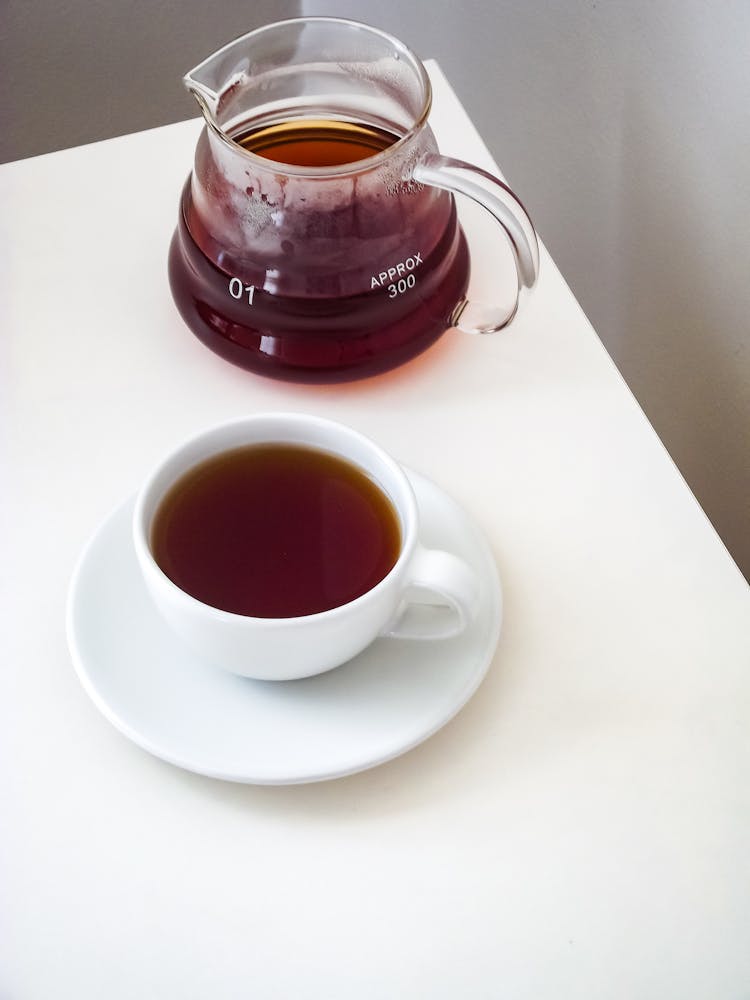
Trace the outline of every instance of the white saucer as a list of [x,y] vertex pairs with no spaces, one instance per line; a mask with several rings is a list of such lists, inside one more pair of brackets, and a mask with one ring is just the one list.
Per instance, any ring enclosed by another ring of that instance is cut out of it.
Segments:
[[429,480],[409,471],[421,513],[421,540],[428,546],[446,548],[464,557],[481,576],[481,607],[476,621],[458,638],[430,641],[381,639],[344,666],[313,678],[282,682],[253,681],[232,675],[196,659],[167,628],[145,592],[131,541],[132,499],[115,510],[99,528],[83,552],[72,580],[68,603],[68,641],[78,676],[91,698],[109,721],[142,748],[173,764],[207,776],[248,783],[289,784],[336,778],[378,765],[411,749],[445,725],[473,695],[489,667],[501,631],[502,599],[499,578],[488,544],[467,513]]

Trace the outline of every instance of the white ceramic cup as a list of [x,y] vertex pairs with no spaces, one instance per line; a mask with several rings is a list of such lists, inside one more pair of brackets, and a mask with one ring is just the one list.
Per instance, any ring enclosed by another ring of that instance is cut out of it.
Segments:
[[[154,603],[172,630],[208,663],[243,676],[267,680],[285,680],[315,675],[340,665],[362,651],[379,636],[414,639],[444,639],[461,633],[474,616],[480,595],[477,575],[464,561],[450,553],[423,547],[419,542],[419,513],[413,489],[400,465],[369,439],[348,427],[326,419],[298,413],[262,413],[219,425],[191,438],[166,456],[151,473],[137,496],[133,520],[134,547],[145,582]],[[399,557],[389,573],[369,591],[352,601],[329,610],[305,616],[285,618],[252,617],[219,610],[192,597],[170,580],[155,562],[150,545],[151,523],[160,502],[173,484],[196,465],[217,454],[249,444],[274,443],[300,444],[338,455],[363,470],[388,496],[399,517],[402,542]]]

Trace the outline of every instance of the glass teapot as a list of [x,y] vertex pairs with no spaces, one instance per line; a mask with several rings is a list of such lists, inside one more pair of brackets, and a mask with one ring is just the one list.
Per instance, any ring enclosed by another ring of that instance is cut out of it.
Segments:
[[[177,229],[170,250],[169,273],[173,296],[186,323],[204,343],[226,359],[260,374],[306,382],[338,382],[385,371],[419,354],[451,326],[473,333],[495,332],[508,324],[515,314],[521,289],[535,283],[540,259],[534,228],[523,206],[503,182],[480,168],[441,155],[428,122],[432,89],[424,66],[405,45],[380,30],[351,21],[328,17],[294,19],[263,27],[229,43],[186,75],[184,82],[200,104],[206,123],[196,149],[194,169],[183,191]],[[467,242],[459,224],[452,191],[468,195],[493,214],[509,241],[519,280],[514,304],[504,308],[475,304],[466,299],[470,264]]]

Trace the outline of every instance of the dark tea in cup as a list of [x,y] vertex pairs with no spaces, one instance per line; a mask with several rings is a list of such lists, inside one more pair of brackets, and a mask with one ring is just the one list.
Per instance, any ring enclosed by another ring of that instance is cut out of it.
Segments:
[[183,591],[207,605],[239,615],[269,618],[290,618],[314,614],[344,605],[370,590],[388,574],[399,556],[401,541],[399,518],[390,500],[375,481],[355,465],[335,455],[314,448],[282,443],[250,444],[215,455],[190,469],[168,491],[155,512],[151,529],[151,551],[161,570]]

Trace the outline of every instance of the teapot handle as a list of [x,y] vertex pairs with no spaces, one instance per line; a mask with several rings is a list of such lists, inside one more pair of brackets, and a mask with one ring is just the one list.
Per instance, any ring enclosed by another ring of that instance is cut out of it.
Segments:
[[496,332],[507,326],[517,312],[522,289],[533,287],[538,277],[539,269],[539,247],[534,227],[523,205],[507,185],[485,170],[460,160],[436,154],[427,154],[414,165],[411,176],[416,181],[468,196],[487,210],[498,222],[507,238],[514,256],[518,279],[518,290],[511,311],[461,298],[451,316],[451,325],[465,332],[482,334]]

